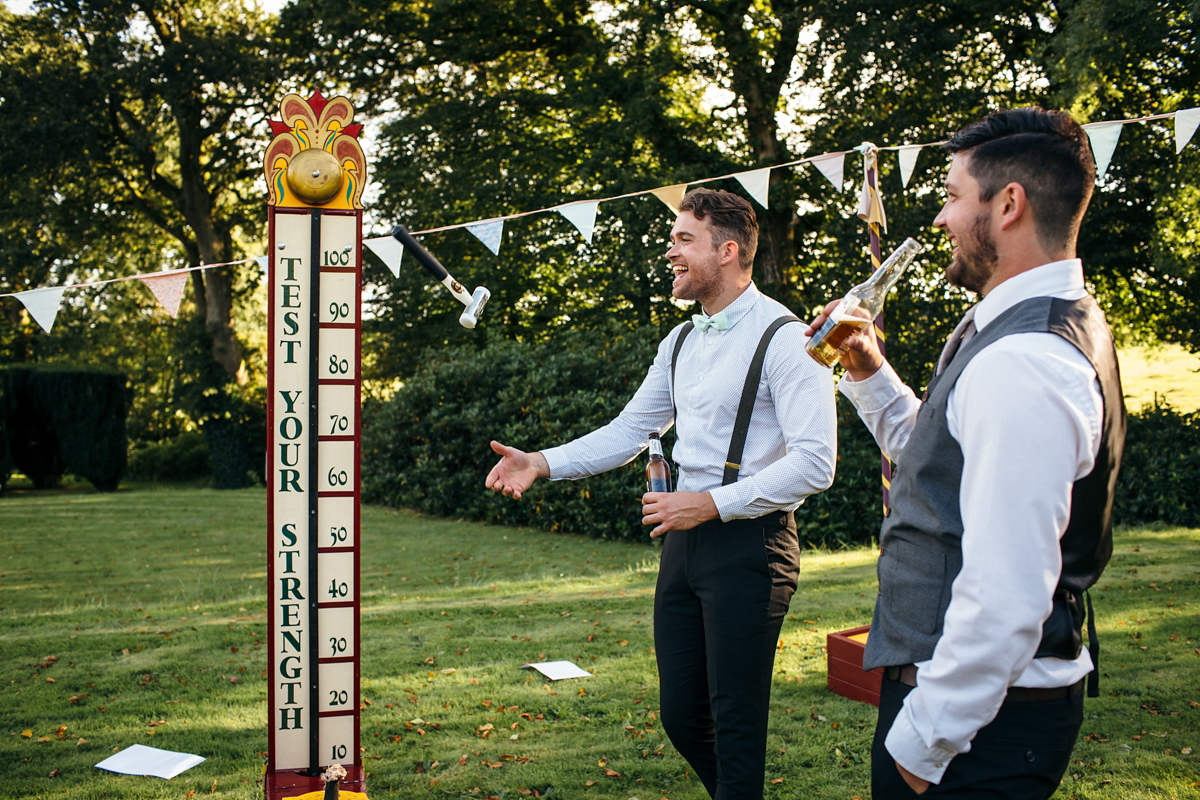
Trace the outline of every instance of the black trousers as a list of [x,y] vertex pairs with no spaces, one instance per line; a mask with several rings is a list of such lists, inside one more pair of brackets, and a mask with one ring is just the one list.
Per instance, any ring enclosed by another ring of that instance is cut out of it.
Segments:
[[774,660],[780,629],[797,584],[799,551],[794,519],[791,513],[778,512],[753,520],[711,521],[691,530],[669,532],[664,543],[654,603],[655,647],[660,679],[661,717],[666,734],[703,783],[709,794],[718,800],[757,800],[763,796],[769,699]]
[[875,800],[915,797],[962,800],[981,798],[999,800],[1035,800],[1049,797],[1055,792],[1066,769],[1082,722],[1083,696],[1082,681],[1065,698],[1039,702],[1005,702],[992,722],[978,732],[969,751],[954,757],[939,783],[918,796],[904,781],[884,745],[885,738],[912,687],[886,677],[882,683],[878,720],[872,750],[872,795]]

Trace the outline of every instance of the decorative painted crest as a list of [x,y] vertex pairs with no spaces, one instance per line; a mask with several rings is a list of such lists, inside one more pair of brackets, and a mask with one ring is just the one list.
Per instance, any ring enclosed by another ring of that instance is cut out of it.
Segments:
[[294,93],[286,95],[280,103],[281,120],[269,120],[274,137],[267,148],[264,164],[269,206],[282,207],[338,209],[363,209],[361,199],[367,176],[366,158],[357,138],[363,128],[360,124],[351,124],[355,111],[349,100],[341,95],[327,100],[316,90],[308,100]]

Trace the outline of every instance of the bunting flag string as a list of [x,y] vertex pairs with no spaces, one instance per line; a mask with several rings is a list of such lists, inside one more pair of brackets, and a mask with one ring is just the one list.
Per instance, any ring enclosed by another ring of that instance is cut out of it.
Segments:
[[187,275],[192,272],[249,263],[258,263],[265,266],[266,256],[212,264],[202,265],[89,282],[83,282],[57,287],[46,287],[18,292],[0,293],[0,297],[14,297],[18,299],[38,324],[49,334],[56,318],[63,294],[68,290],[96,287],[127,281],[140,280],[147,286],[172,317],[177,316]]
[[[494,254],[498,255],[506,221],[536,214],[556,212],[573,224],[586,243],[592,243],[599,204],[650,194],[656,197],[675,213],[687,187],[731,179],[737,180],[750,196],[764,208],[768,208],[768,188],[772,170],[811,164],[840,192],[844,191],[846,157],[851,150],[810,156],[781,164],[600,198],[578,201],[487,219],[413,231],[422,235],[465,228],[477,238]],[[18,292],[0,292],[0,297],[16,297],[40,326],[49,333],[54,323],[63,294],[69,290],[132,280],[142,280],[166,311],[174,317],[178,314],[187,273],[253,262],[266,269],[268,257],[264,255],[229,262],[188,267],[169,271],[54,287],[45,287]],[[1122,127],[1127,124],[1173,119],[1176,151],[1179,155],[1191,141],[1200,122],[1200,107],[1171,112],[1127,119],[1102,121],[1083,125],[1096,155],[1098,180],[1103,178],[1116,148]],[[397,278],[404,248],[389,235],[363,240],[365,244]],[[875,151],[897,150],[902,185],[907,188],[922,148],[940,146],[940,142],[873,147]],[[865,184],[856,213],[886,230],[886,218],[877,194],[866,192]]]

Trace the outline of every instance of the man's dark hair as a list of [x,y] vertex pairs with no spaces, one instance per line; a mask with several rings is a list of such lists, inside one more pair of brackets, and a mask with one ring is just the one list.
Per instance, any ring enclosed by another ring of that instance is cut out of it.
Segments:
[[690,191],[683,197],[679,208],[680,212],[689,211],[698,219],[710,218],[709,224],[712,230],[715,248],[726,241],[732,240],[738,245],[740,266],[743,271],[751,270],[757,248],[759,228],[755,214],[748,201],[737,195],[727,191],[698,188]]
[[1055,250],[1074,243],[1094,187],[1095,167],[1087,134],[1068,113],[1030,107],[997,112],[958,131],[943,147],[951,153],[963,153],[969,156],[968,172],[979,184],[981,201],[988,201],[1007,184],[1014,182],[1022,186],[1029,201],[1039,239],[1045,248]]

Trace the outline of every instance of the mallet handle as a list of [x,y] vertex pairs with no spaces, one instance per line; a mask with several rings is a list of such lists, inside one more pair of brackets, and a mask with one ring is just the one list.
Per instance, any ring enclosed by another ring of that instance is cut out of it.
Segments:
[[444,282],[449,278],[449,273],[433,255],[417,242],[403,225],[396,225],[393,230],[392,235],[438,280]]

